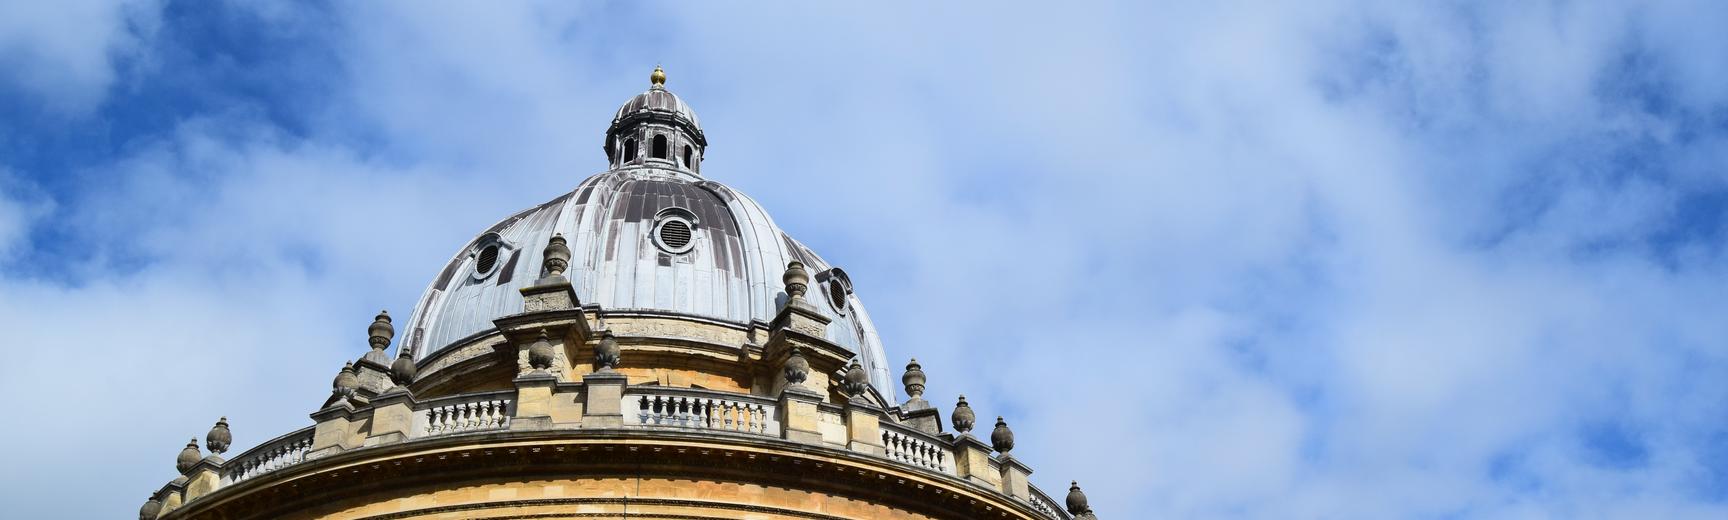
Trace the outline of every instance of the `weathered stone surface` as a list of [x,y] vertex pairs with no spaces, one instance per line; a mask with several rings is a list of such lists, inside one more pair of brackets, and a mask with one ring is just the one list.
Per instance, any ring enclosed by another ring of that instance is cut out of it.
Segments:
[[622,396],[624,387],[628,380],[625,375],[613,372],[599,372],[589,374],[583,377],[584,389],[586,397],[582,421],[582,428],[617,428],[622,426]]

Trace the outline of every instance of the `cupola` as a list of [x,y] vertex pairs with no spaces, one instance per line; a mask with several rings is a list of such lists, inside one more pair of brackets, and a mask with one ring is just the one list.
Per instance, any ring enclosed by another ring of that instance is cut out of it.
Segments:
[[650,76],[651,84],[649,90],[635,96],[622,105],[615,115],[607,132],[603,146],[612,168],[619,169],[639,167],[659,168],[699,175],[701,162],[707,143],[694,112],[677,96],[665,88],[666,74],[658,65]]

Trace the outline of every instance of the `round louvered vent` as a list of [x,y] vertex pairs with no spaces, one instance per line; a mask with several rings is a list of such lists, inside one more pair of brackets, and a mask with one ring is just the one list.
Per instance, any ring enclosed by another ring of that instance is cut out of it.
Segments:
[[846,289],[840,280],[831,277],[828,283],[828,294],[830,298],[830,302],[836,310],[843,311],[846,309]]
[[652,229],[652,239],[656,246],[668,253],[679,254],[688,252],[695,247],[695,232],[697,225],[692,216],[680,208],[675,208],[662,212]]
[[680,220],[669,220],[660,228],[660,237],[662,242],[672,249],[683,249],[689,244],[692,235],[691,230],[688,224]]
[[475,270],[477,274],[482,276],[490,274],[496,265],[499,254],[499,248],[496,244],[487,246],[481,250],[475,264]]

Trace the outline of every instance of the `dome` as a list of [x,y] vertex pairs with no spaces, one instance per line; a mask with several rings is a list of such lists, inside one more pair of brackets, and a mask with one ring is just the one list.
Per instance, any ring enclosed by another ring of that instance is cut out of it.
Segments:
[[[494,319],[525,311],[520,289],[534,284],[541,272],[542,250],[554,235],[564,236],[572,253],[566,275],[583,305],[598,305],[603,311],[673,315],[765,328],[788,297],[781,277],[790,261],[801,261],[813,276],[807,299],[831,320],[825,338],[859,355],[876,390],[892,396],[888,365],[877,334],[847,275],[780,229],[757,202],[732,188],[703,178],[682,162],[648,159],[633,162],[614,159],[612,168],[582,181],[575,190],[501,220],[464,245],[428,286],[411,316],[405,346],[422,359],[471,336],[492,331]],[[608,131],[609,141],[620,134],[652,138],[656,132],[678,132],[677,138],[699,137],[695,116],[682,101],[659,85],[625,103]]]
[[690,107],[680,98],[670,91],[663,88],[652,88],[633,97],[621,106],[615,114],[613,121],[614,129],[627,124],[633,120],[651,117],[662,117],[672,119],[677,123],[688,126],[691,132],[698,136],[702,135],[698,118]]

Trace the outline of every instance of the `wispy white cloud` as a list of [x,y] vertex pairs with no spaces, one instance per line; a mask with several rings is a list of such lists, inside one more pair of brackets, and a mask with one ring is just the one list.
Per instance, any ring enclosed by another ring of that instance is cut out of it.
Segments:
[[51,112],[74,115],[85,114],[101,101],[116,77],[116,58],[132,55],[155,30],[159,6],[152,0],[105,1],[101,0],[73,0],[62,2],[18,2],[0,6],[0,65],[12,71],[0,79],[0,88],[11,87],[32,98]]

